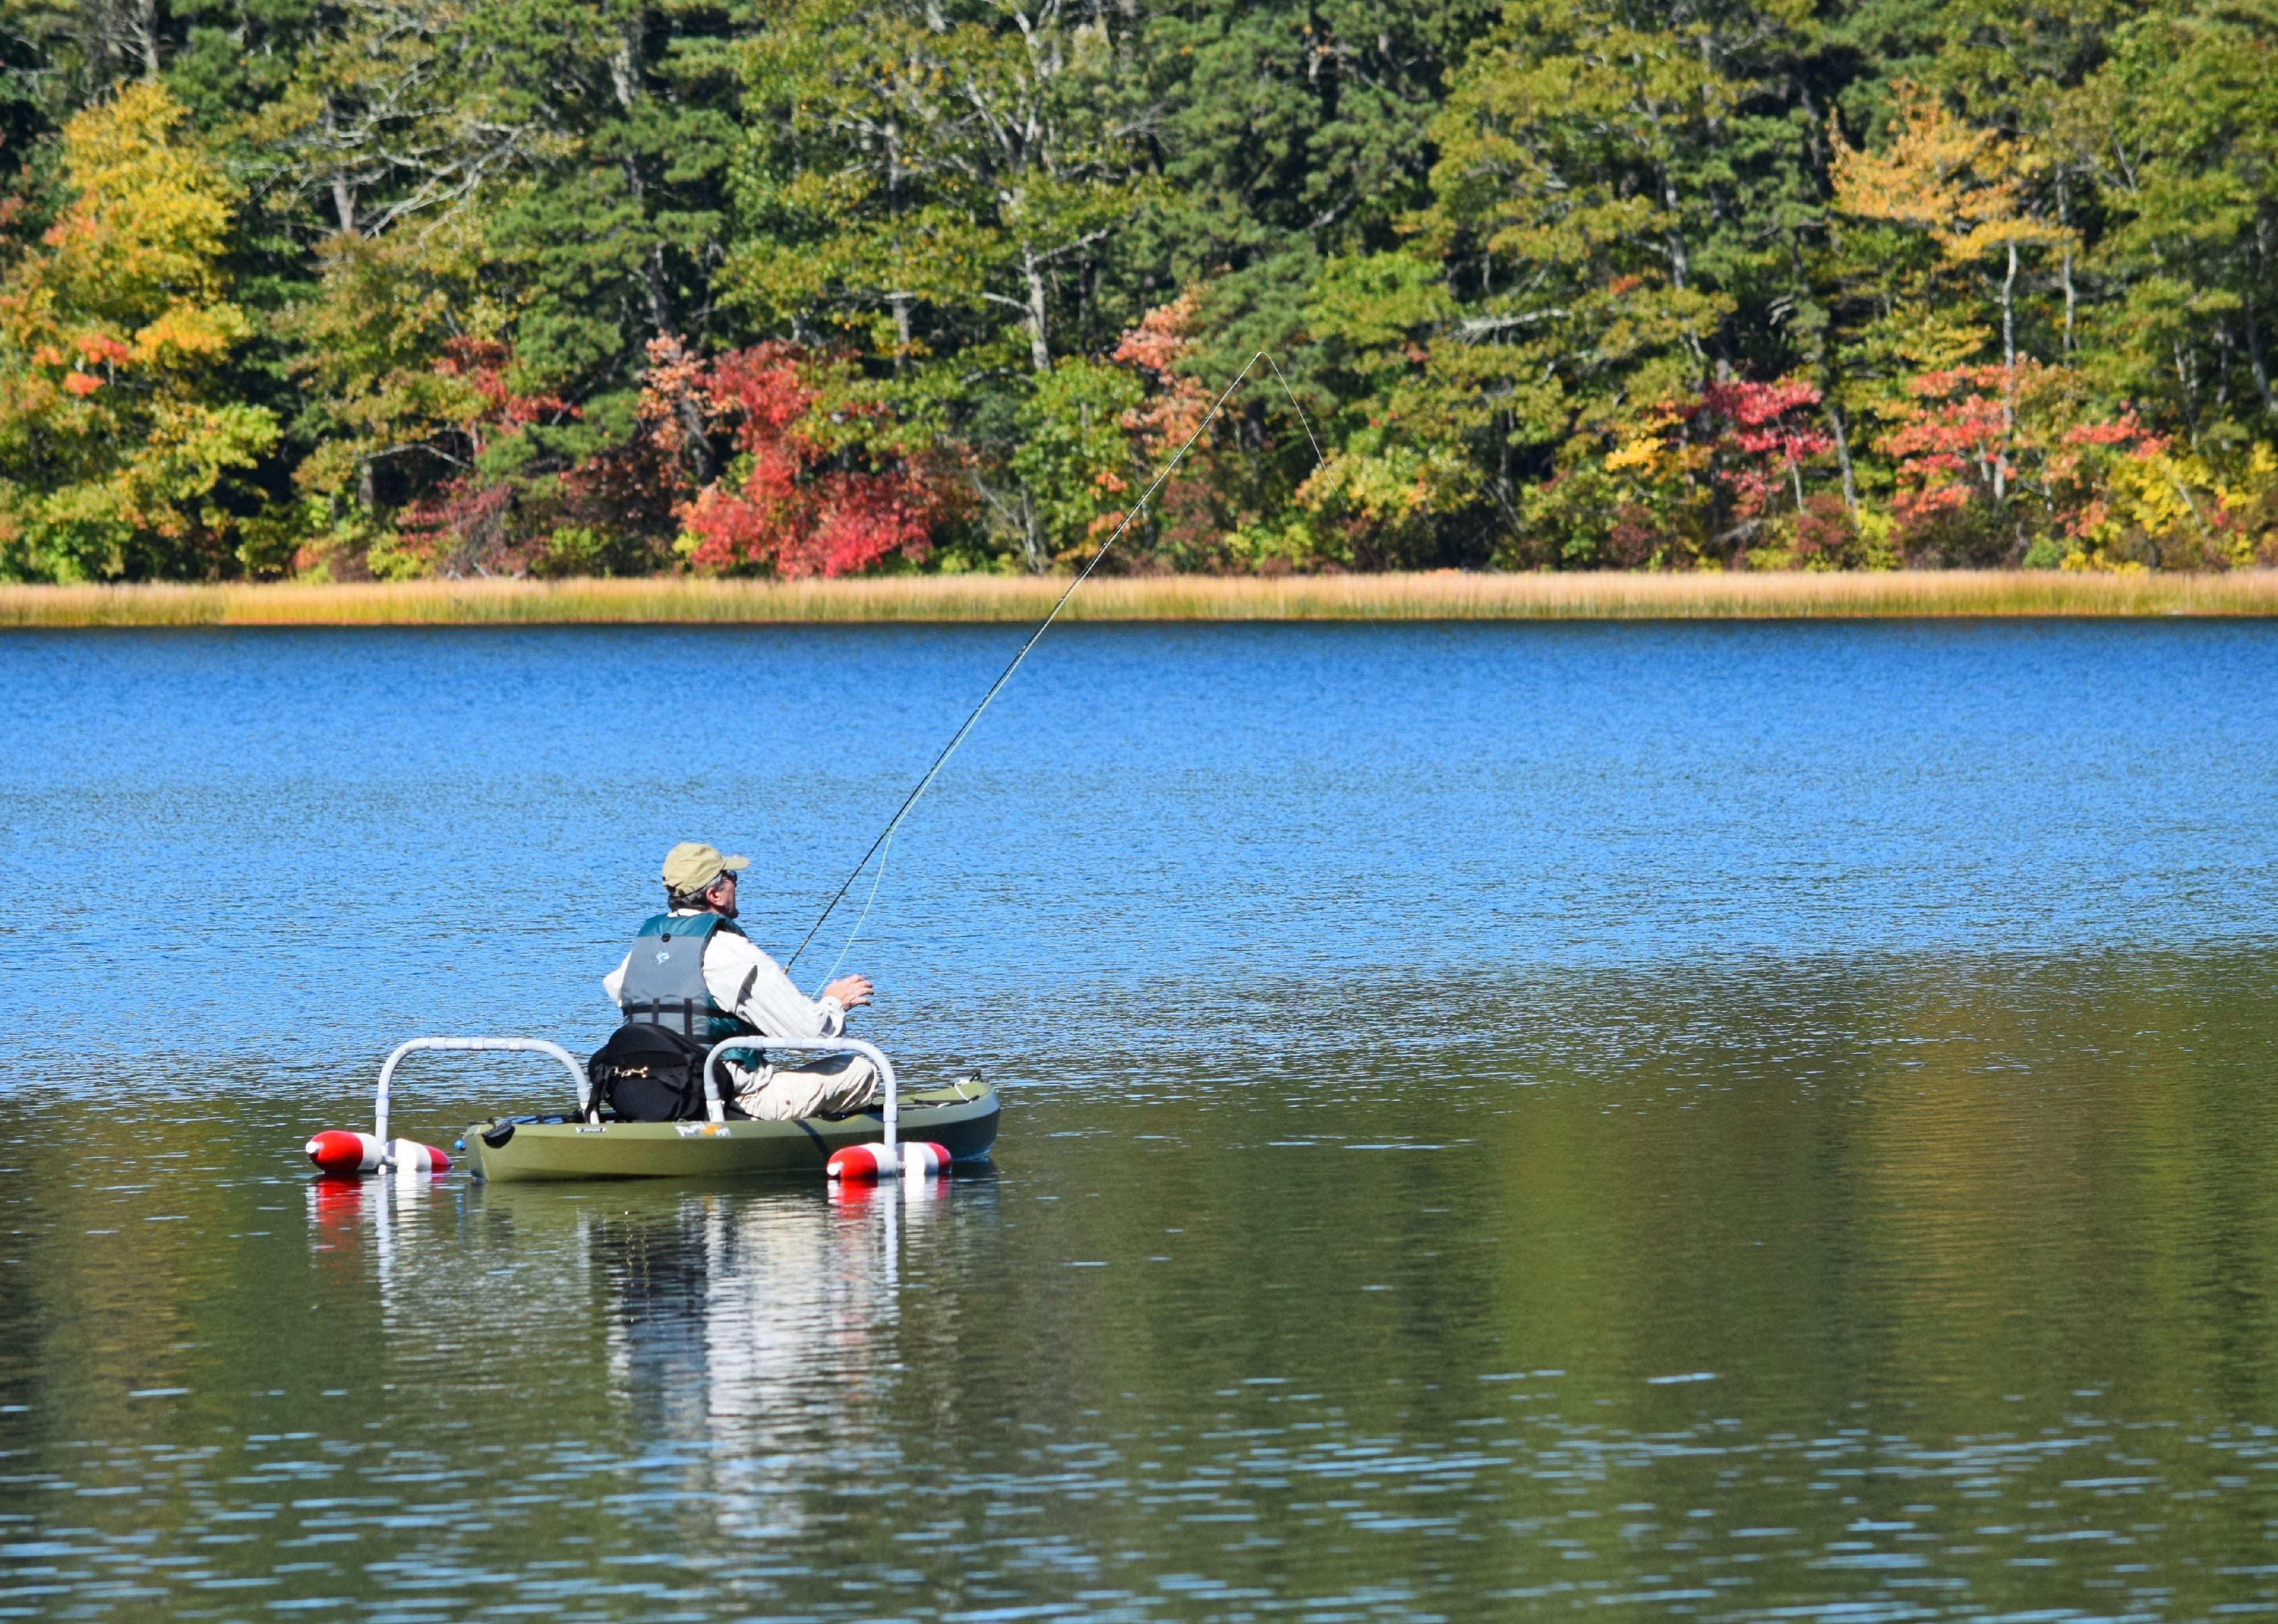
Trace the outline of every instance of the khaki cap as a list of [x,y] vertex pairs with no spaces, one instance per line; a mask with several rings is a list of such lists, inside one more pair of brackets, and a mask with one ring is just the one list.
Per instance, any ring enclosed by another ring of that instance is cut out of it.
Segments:
[[723,856],[714,846],[689,840],[677,845],[665,855],[661,874],[666,888],[677,894],[690,894],[707,889],[724,871],[740,871],[749,867],[749,859],[740,855]]

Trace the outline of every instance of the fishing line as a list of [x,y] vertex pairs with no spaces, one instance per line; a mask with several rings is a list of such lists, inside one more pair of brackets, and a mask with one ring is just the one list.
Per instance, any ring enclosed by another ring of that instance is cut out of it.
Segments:
[[857,939],[875,900],[891,857],[892,835],[891,830],[880,852],[872,885],[867,896],[861,911],[845,939],[836,960],[823,977],[826,983],[835,978],[838,969]]
[[[1304,411],[1277,363],[1261,348],[1230,382],[1178,451],[1168,460],[1082,570],[1073,578],[1046,615],[967,716],[816,918],[786,962],[787,970],[795,964],[873,857],[878,855],[982,715],[1057,617],[1060,610],[1133,524],[1258,363],[1264,360],[1282,387],[1304,430],[1319,464],[1325,460]],[[839,956],[842,962],[868,915],[885,869],[883,858],[868,899]]]

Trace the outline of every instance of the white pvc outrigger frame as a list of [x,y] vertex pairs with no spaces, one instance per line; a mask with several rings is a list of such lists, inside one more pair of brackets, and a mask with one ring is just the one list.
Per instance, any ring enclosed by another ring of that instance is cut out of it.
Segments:
[[[712,1046],[704,1065],[704,1087],[707,1120],[717,1124],[725,1121],[718,1073],[719,1057],[730,1052],[776,1050],[821,1053],[853,1053],[869,1060],[879,1070],[883,1094],[884,1160],[898,1169],[898,1085],[892,1063],[882,1051],[868,1042],[845,1037],[806,1038],[751,1037],[729,1038]],[[429,1037],[410,1039],[394,1048],[383,1063],[377,1084],[374,1134],[384,1147],[391,1144],[387,1130],[391,1080],[401,1061],[413,1051],[533,1052],[552,1055],[569,1070],[577,1087],[577,1116],[589,1122],[598,1119],[585,1069],[562,1047],[548,1040],[523,1038],[470,1038]],[[384,1165],[393,1166],[393,1159],[384,1152]]]
[[590,1118],[592,1110],[589,1080],[583,1067],[562,1047],[547,1040],[522,1038],[469,1038],[432,1037],[409,1039],[394,1049],[382,1064],[378,1081],[375,1108],[375,1136],[385,1147],[390,1143],[387,1131],[390,1083],[399,1063],[410,1052],[424,1050],[465,1051],[519,1051],[548,1053],[560,1061],[570,1071],[577,1087],[579,1116]]
[[715,1123],[724,1122],[724,1106],[719,1085],[718,1068],[721,1056],[733,1051],[784,1050],[806,1053],[849,1053],[868,1059],[879,1070],[883,1099],[883,1148],[887,1162],[899,1168],[896,1149],[898,1136],[898,1086],[892,1064],[882,1051],[868,1042],[845,1037],[806,1038],[752,1037],[731,1038],[715,1044],[707,1053],[704,1069],[704,1088],[707,1119]]

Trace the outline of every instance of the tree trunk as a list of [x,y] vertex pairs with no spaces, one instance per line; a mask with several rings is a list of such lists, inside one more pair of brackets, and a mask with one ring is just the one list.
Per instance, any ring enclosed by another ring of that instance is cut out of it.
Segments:
[[2071,245],[2068,239],[2063,246],[2061,257],[2061,274],[2065,303],[2063,349],[2064,354],[2068,359],[2075,349],[2076,292],[2072,273],[2072,258]]
[[[898,241],[901,212],[901,134],[898,119],[890,119],[885,123],[884,143],[886,160],[886,204],[889,219],[894,223]],[[893,364],[897,377],[904,372],[911,342],[910,294],[896,290],[887,295],[895,326],[897,344]]]
[[[662,243],[652,243],[644,263],[643,274],[650,305],[652,323],[658,336],[678,337],[677,318],[662,257]],[[634,178],[634,194],[637,200],[641,196],[638,181]]]
[[622,109],[630,112],[643,93],[638,58],[638,35],[630,31],[619,39],[617,50],[612,53],[609,65],[613,90]]
[[2005,364],[2003,414],[2004,442],[1993,461],[1991,474],[1994,500],[1998,508],[2006,502],[2006,454],[2014,433],[2015,355],[2014,327],[2014,292],[2018,266],[2018,254],[2014,238],[2007,244],[2007,268],[2001,292],[2002,325]]
[[1047,341],[1046,310],[1046,289],[1042,266],[1032,248],[1024,243],[1022,266],[1028,290],[1028,309],[1027,324],[1029,327],[1032,369],[1039,375],[1051,371],[1051,356]]
[[[344,169],[334,167],[329,178],[329,187],[339,227],[342,234],[353,234],[355,230],[355,188],[349,182]],[[337,159],[340,151],[337,134],[335,108],[328,96],[324,108],[323,124],[327,143]]]
[[1031,573],[1042,573],[1045,566],[1046,559],[1039,539],[1037,517],[1031,494],[1023,488],[1021,498],[1021,538],[1027,565]]
[[2251,367],[2266,414],[2278,414],[2278,402],[2274,402],[2266,355],[2260,334],[2255,302],[2261,287],[2266,263],[2265,240],[2267,226],[2258,220],[2256,234],[2256,275],[2244,302],[2245,326]]
[[2065,305],[2063,340],[2063,354],[2068,359],[2075,349],[2076,293],[2073,277],[2072,245],[2069,223],[2068,191],[2064,170],[2060,167],[2058,172],[2058,195],[2060,226],[2065,233],[2061,254],[2061,275]]
[[144,80],[154,81],[160,78],[161,65],[156,0],[138,0],[134,8],[134,24],[138,48],[142,57]]
[[2014,371],[2016,356],[2014,329],[2014,292],[2019,264],[2015,241],[2013,238],[2007,245],[2007,268],[2001,293],[2001,305],[2005,366]]
[[1683,241],[1678,196],[1672,175],[1663,167],[1660,175],[1663,202],[1670,216],[1670,225],[1665,234],[1666,250],[1670,265],[1673,284],[1679,292],[1686,289],[1689,272],[1689,258]]
[[718,472],[699,402],[692,395],[684,395],[678,404],[684,439],[694,471],[696,484],[699,490],[710,486],[717,479]]
[[1847,511],[1856,515],[1858,505],[1854,472],[1847,444],[1846,427],[1841,412],[1831,398],[1826,401],[1824,412],[1831,427],[1838,461],[1844,498]]

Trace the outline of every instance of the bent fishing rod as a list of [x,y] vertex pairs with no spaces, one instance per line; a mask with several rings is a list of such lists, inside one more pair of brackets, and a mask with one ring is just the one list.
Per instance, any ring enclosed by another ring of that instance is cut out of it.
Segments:
[[[796,963],[874,857],[888,847],[896,831],[1077,590],[1147,508],[1149,503],[1261,360],[1272,370],[1297,416],[1319,466],[1324,458],[1307,417],[1277,362],[1261,348],[1216,399],[1192,433],[1157,473],[1108,538],[1064,589],[1047,613],[946,742],[893,815],[820,913],[786,962],[786,971]],[[860,916],[840,952],[840,963],[862,927],[884,872],[883,861]]]

